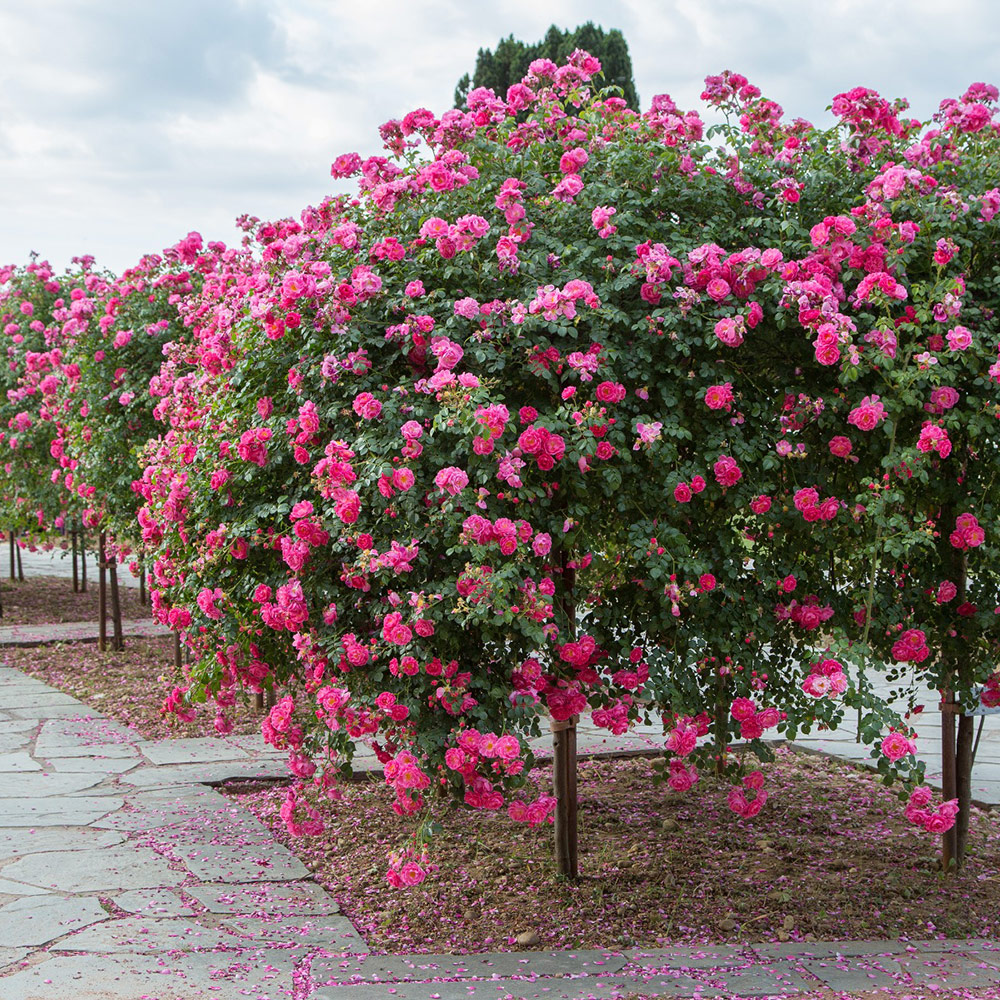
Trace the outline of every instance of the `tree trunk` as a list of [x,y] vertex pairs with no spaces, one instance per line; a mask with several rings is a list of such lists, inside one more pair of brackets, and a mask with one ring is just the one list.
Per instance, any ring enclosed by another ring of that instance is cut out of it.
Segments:
[[958,868],[963,867],[968,838],[972,795],[971,782],[973,762],[972,746],[973,748],[974,721],[972,717],[963,713],[958,719],[957,744],[955,758],[956,784],[959,812],[956,818],[955,835],[955,857]]
[[116,561],[112,561],[109,566],[111,606],[113,631],[112,650],[117,651],[124,650],[122,619],[119,587]]
[[146,606],[147,602],[146,587],[146,572],[144,567],[141,567],[139,574],[139,600],[141,606]]
[[15,550],[16,546],[14,530],[12,528],[9,534],[9,560],[10,564],[9,571],[9,577],[12,582],[16,579],[16,573]]
[[559,874],[570,879],[577,879],[579,874],[578,859],[577,742],[577,715],[565,721],[549,720],[553,738],[553,773],[554,793],[557,800],[554,829],[556,861]]
[[174,630],[174,667],[177,672],[181,672],[183,665],[180,632]]
[[98,649],[103,652],[107,649],[107,623],[106,619],[107,609],[107,572],[105,548],[105,534],[103,530],[99,534],[98,565],[99,573],[99,626]]
[[265,706],[264,695],[263,690],[254,694],[254,706],[256,711],[260,714],[264,713]]

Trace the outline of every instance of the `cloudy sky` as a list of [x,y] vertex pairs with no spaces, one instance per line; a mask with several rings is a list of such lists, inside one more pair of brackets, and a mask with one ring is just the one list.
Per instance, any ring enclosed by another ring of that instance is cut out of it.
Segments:
[[238,240],[234,219],[244,213],[271,219],[295,214],[334,190],[328,166],[340,152],[379,153],[378,124],[415,108],[448,109],[457,78],[474,67],[476,52],[509,34],[533,43],[553,24],[569,29],[587,20],[622,31],[630,47],[637,89],[644,108],[655,93],[669,93],[683,107],[698,107],[703,77],[727,68],[742,72],[793,115],[822,123],[832,96],[858,84],[875,88],[887,97],[906,96],[916,117],[928,118],[943,97],[957,96],[974,80],[1000,84],[1000,23],[993,0],[822,0],[533,0],[379,0],[60,0],[0,0],[0,263],[25,263],[33,250],[61,269],[77,254],[90,253],[116,272],[196,229],[207,239]]

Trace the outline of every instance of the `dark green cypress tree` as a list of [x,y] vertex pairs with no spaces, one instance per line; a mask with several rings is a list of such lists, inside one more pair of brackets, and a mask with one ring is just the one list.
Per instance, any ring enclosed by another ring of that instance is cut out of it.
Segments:
[[632,65],[627,43],[619,29],[605,30],[589,21],[573,30],[562,30],[552,24],[542,41],[529,45],[510,35],[497,43],[495,50],[479,48],[473,74],[464,74],[457,84],[454,97],[456,107],[463,107],[470,90],[480,87],[492,88],[498,96],[505,96],[508,87],[524,78],[531,62],[539,58],[548,58],[561,65],[575,49],[583,49],[602,61],[603,85],[620,87],[626,104],[635,110],[639,110],[639,100],[634,83]]

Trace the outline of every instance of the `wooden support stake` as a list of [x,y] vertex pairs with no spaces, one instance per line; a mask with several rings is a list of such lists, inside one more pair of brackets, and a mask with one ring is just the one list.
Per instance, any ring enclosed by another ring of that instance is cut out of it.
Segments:
[[22,560],[21,548],[19,545],[15,547],[16,555],[17,568],[18,580],[23,582],[25,578],[24,576]]
[[[942,692],[941,720],[942,788],[943,799],[947,801],[957,797],[955,716],[955,706],[952,700],[953,696],[949,688]],[[956,828],[952,828],[942,834],[942,865],[945,872],[958,863]]]
[[963,713],[958,717],[958,727],[955,764],[956,772],[956,794],[959,804],[959,812],[956,818],[955,835],[955,855],[958,868],[963,866],[968,838],[972,793],[971,783],[973,760],[974,721],[972,717]]
[[81,567],[81,592],[87,592],[87,567],[86,544],[86,533],[82,521],[78,521],[80,541]]
[[115,652],[124,650],[123,632],[121,606],[116,561],[111,561],[109,566],[111,606],[113,631],[112,648]]
[[10,580],[15,580],[16,576],[15,549],[16,545],[15,540],[15,535],[13,529],[9,532],[9,563],[10,561],[9,576]]
[[72,564],[73,592],[78,594],[79,590],[78,555],[78,541],[76,525],[75,521],[71,521],[71,528]]
[[107,609],[107,571],[105,551],[105,534],[103,530],[99,533],[98,567],[99,571],[99,628],[98,647],[100,651],[107,651],[107,623],[106,619]]

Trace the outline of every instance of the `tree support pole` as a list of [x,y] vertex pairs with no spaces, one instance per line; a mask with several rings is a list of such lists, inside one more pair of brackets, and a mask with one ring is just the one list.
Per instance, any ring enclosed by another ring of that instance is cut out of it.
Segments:
[[115,652],[124,650],[122,619],[117,570],[117,563],[113,561],[109,564],[110,587],[111,605],[113,632],[112,648]]
[[81,592],[87,592],[87,569],[86,546],[86,535],[83,523],[79,521],[80,550],[81,560]]
[[72,565],[73,593],[79,593],[78,553],[78,541],[77,530],[75,521],[71,521],[71,527]]
[[959,869],[963,866],[968,838],[972,793],[971,783],[973,760],[974,719],[964,713],[959,716],[956,751],[956,790],[959,807],[959,812],[956,818],[955,835],[956,858]]
[[24,576],[22,560],[21,547],[16,545],[16,557],[18,580],[23,582],[25,578]]
[[[958,811],[954,826],[943,834],[942,859],[944,869],[958,871],[963,866],[971,809],[971,774],[973,763],[973,720],[955,698],[954,687],[956,678],[960,689],[965,689],[968,683],[967,666],[960,654],[953,654],[954,658],[948,664],[946,687],[942,694],[942,790],[944,800],[957,799]],[[966,552],[949,547],[946,551],[946,566],[950,562],[949,573],[956,585],[958,603],[966,600],[968,576]],[[955,516],[953,507],[947,506],[942,510],[941,520],[949,525]],[[967,636],[960,637],[967,642]]]
[[98,647],[100,651],[107,651],[107,623],[106,619],[107,609],[107,569],[105,549],[105,534],[103,530],[99,533],[98,567],[99,571],[99,628]]
[[[945,801],[957,798],[956,748],[955,717],[957,706],[954,702],[950,688],[942,692],[941,715],[942,783],[942,794]],[[958,864],[957,839],[957,825],[942,834],[942,868],[947,871]]]

